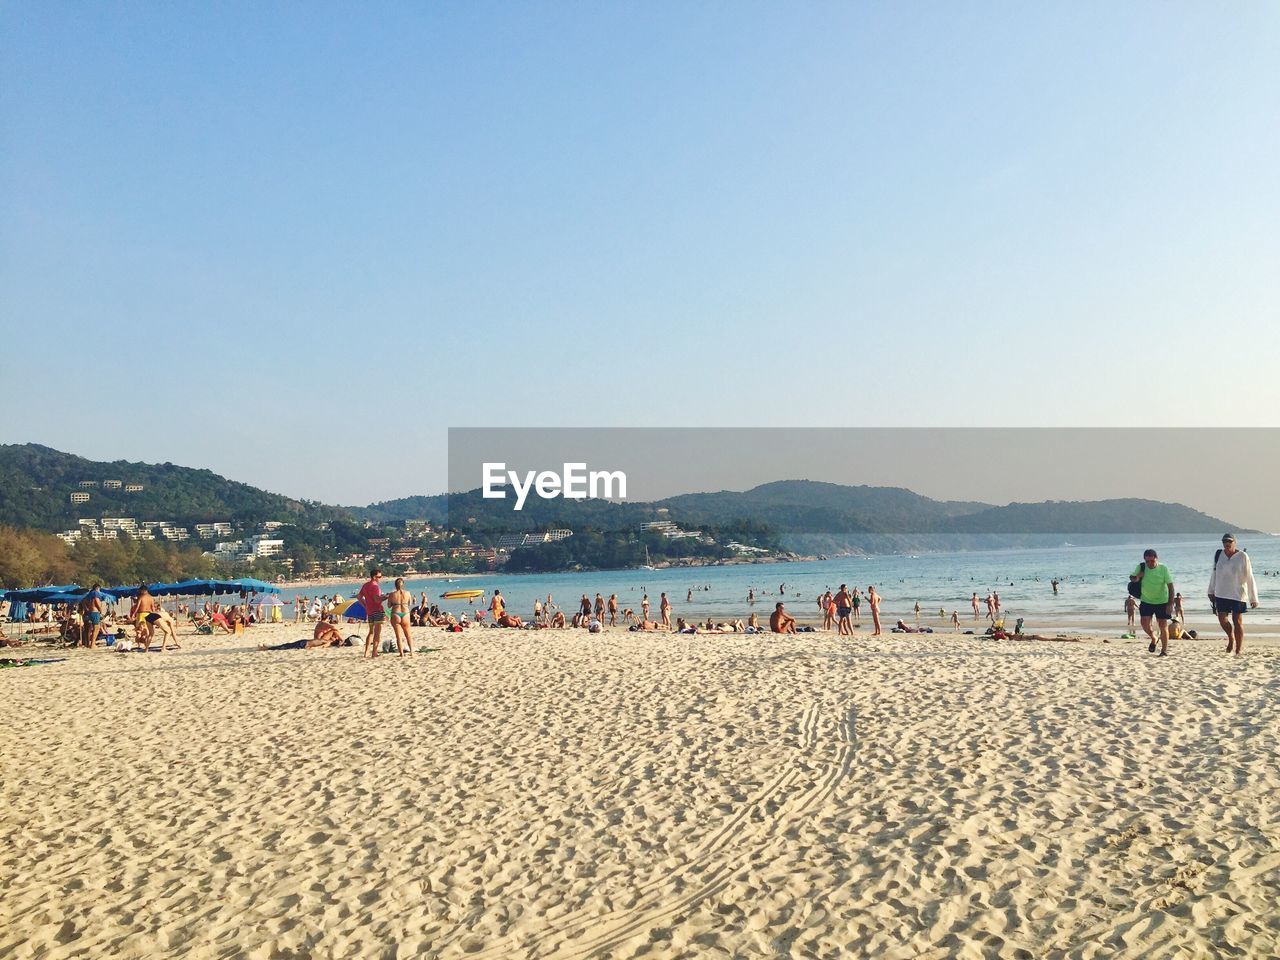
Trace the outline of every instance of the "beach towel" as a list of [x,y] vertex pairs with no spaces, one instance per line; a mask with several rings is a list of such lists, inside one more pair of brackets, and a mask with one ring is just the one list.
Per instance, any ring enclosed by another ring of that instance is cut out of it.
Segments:
[[0,668],[11,668],[24,667],[62,662],[65,658],[38,659],[32,658],[5,658],[0,660]]

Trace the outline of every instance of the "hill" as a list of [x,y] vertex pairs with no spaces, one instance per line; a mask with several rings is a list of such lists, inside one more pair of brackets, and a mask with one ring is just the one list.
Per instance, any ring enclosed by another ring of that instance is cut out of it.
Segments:
[[[270,493],[243,483],[231,481],[208,470],[183,467],[169,463],[97,462],[35,444],[0,445],[0,524],[54,531],[76,526],[78,519],[125,515],[140,520],[170,521],[180,525],[227,520],[244,523],[278,520],[296,524],[311,524],[346,516],[341,509]],[[87,503],[71,503],[71,494],[88,494]]]
[[728,525],[745,521],[764,524],[782,535],[816,535],[830,538],[829,548],[849,549],[861,539],[880,553],[893,546],[903,549],[959,549],[999,545],[1002,537],[1018,537],[1026,545],[1044,545],[1044,538],[1090,534],[1113,537],[1140,534],[1212,534],[1234,525],[1181,504],[1138,499],[1067,502],[1016,503],[1002,506],[970,501],[938,501],[903,488],[844,485],[803,480],[784,480],[764,484],[748,490],[685,494],[647,503],[547,500],[530,497],[521,513],[513,512],[506,501],[482,499],[479,491],[429,497],[412,497],[351,509],[356,518],[382,522],[423,519],[473,531],[506,531],[585,526],[603,530],[633,529],[650,520],[671,520],[687,528]]

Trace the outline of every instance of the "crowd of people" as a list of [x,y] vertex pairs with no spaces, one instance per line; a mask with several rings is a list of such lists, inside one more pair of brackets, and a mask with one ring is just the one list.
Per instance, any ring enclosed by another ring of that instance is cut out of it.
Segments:
[[[850,637],[861,624],[864,608],[871,620],[871,637],[882,636],[881,597],[875,586],[828,589],[816,599],[821,626],[801,625],[780,598],[764,625],[753,611],[746,620],[673,620],[671,599],[662,591],[655,608],[644,589],[637,610],[621,604],[617,593],[583,593],[566,614],[549,594],[535,600],[528,620],[510,611],[500,590],[493,590],[486,604],[458,616],[433,604],[425,591],[416,599],[398,577],[391,592],[383,592],[381,570],[375,568],[350,603],[339,595],[295,596],[293,622],[315,624],[311,637],[259,649],[308,649],[352,644],[338,628],[343,618],[365,624],[364,654],[371,659],[383,652],[383,628],[389,621],[392,633],[386,645],[405,657],[414,655],[413,628],[435,628],[458,632],[477,625],[526,630],[574,628],[596,633],[618,625],[637,632],[780,634],[824,630]],[[63,639],[93,649],[103,638],[117,649],[150,651],[158,635],[160,651],[179,647],[177,628],[182,617],[200,632],[237,634],[257,623],[282,621],[280,599],[242,593],[237,602],[223,603],[211,599],[194,609],[181,602],[168,611],[143,584],[136,591],[127,614],[118,613],[115,598],[95,584],[78,604],[31,604],[25,620],[58,631]],[[1170,640],[1198,636],[1186,627],[1185,600],[1153,547],[1130,573],[1125,609],[1131,635],[1141,626],[1151,653],[1167,657]],[[1238,548],[1235,535],[1226,533],[1216,554],[1206,594],[1227,640],[1227,653],[1242,654],[1245,612],[1258,606],[1257,586],[1248,553]],[[1021,618],[1012,630],[1005,629],[1006,612],[998,591],[992,590],[982,599],[975,590],[969,600],[973,621],[989,620],[983,635],[996,638],[1023,636]],[[935,626],[924,624],[922,603],[914,602],[914,624],[898,618],[890,633],[935,633]],[[937,610],[939,626],[957,633],[963,628],[958,610]],[[758,601],[753,587],[746,596],[750,608]],[[1063,581],[1054,577],[1051,586],[1056,596]],[[362,610],[349,610],[353,601],[362,604]],[[785,582],[777,596],[787,597]],[[20,642],[6,637],[8,646]]]

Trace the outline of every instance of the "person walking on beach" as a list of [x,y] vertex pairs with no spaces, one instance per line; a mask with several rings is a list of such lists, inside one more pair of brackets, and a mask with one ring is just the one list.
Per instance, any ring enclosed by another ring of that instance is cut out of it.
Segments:
[[960,633],[960,619],[957,611],[953,611],[951,617],[951,621],[953,625],[953,632]]
[[294,612],[295,616],[294,623],[302,622],[305,614],[306,604],[306,598],[299,595],[294,599]]
[[995,618],[995,611],[991,593],[989,592],[985,599],[985,603],[987,610],[987,616],[986,618],[994,622]]
[[505,601],[501,595],[499,590],[495,589],[488,609],[491,611],[492,617],[495,623],[505,614]]
[[661,623],[669,630],[671,626],[670,616],[671,610],[671,604],[665,592],[662,592],[660,598],[660,611]]
[[397,650],[400,657],[413,656],[413,650],[409,618],[413,603],[413,598],[411,592],[404,590],[404,578],[400,577],[395,580],[395,588],[389,598],[389,609]]
[[1140,595],[1139,614],[1141,626],[1150,639],[1148,652],[1155,652],[1157,643],[1156,635],[1151,626],[1152,618],[1156,619],[1159,629],[1160,656],[1167,656],[1169,633],[1169,620],[1172,612],[1174,593],[1174,584],[1168,568],[1158,561],[1158,553],[1152,548],[1148,548],[1143,554],[1143,562],[1136,567],[1130,576],[1130,581],[1140,581]]
[[1001,603],[998,592],[993,592],[992,597],[994,609],[995,617],[999,618],[1001,607]]
[[1136,623],[1136,616],[1138,608],[1138,601],[1131,595],[1126,596],[1125,608],[1127,619],[1127,627],[1131,632],[1135,629]]
[[979,600],[976,591],[972,593],[971,604],[973,612],[973,618],[975,621],[979,619]]
[[833,622],[833,617],[834,609],[832,591],[828,590],[817,598],[817,606],[823,618],[823,631],[830,630]]
[[535,625],[541,626],[543,622],[543,608],[541,599],[536,597],[534,602],[533,611],[533,621]]
[[600,593],[597,593],[594,603],[594,617],[603,627],[604,619],[605,601]]
[[1247,607],[1252,608],[1259,606],[1256,583],[1248,554],[1237,549],[1235,535],[1228,533],[1223,536],[1221,549],[1216,553],[1208,591],[1210,601],[1228,640],[1226,651],[1237,656],[1241,654],[1244,636],[1243,617]]
[[854,624],[860,625],[860,616],[861,594],[859,588],[855,587],[851,593],[852,619]]
[[368,630],[365,640],[363,658],[373,658],[379,656],[381,643],[381,630],[386,617],[382,604],[384,599],[380,586],[382,571],[376,567],[371,571],[370,578],[357,593],[357,599],[365,609]]
[[921,616],[921,606],[919,601],[917,600],[914,605],[914,615],[917,626],[920,624]]
[[880,618],[880,606],[881,598],[876,592],[874,586],[869,586],[867,594],[868,603],[873,622],[873,636],[880,636],[882,632]]
[[610,627],[616,625],[618,610],[618,600],[615,592],[610,597],[608,602],[609,622]]
[[839,590],[833,599],[837,621],[838,635],[852,635],[852,626],[850,618],[852,611],[852,599],[845,584],[841,584]]

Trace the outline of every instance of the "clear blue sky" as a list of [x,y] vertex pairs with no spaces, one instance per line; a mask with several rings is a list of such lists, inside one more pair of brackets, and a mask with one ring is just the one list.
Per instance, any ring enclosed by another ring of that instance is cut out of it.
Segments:
[[[1280,4],[1093,3],[173,4],[8,3],[0,9],[0,318],[6,356],[0,442],[36,441],[88,456],[200,465],[290,495],[352,503],[443,489],[448,425],[1276,425],[1280,390]],[[374,438],[381,453],[367,464],[350,456]]]

